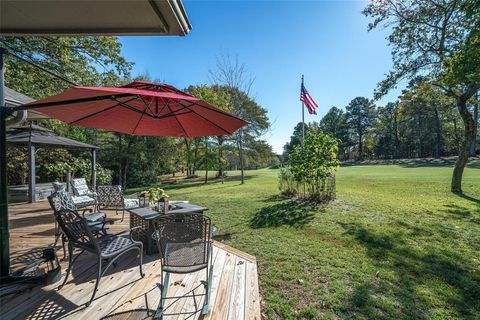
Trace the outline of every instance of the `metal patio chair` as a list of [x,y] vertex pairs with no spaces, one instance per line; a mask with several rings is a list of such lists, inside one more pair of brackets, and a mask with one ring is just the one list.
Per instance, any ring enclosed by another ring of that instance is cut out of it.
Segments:
[[[89,213],[85,213],[90,210],[84,208],[81,214],[85,219],[91,228],[94,235],[98,237],[106,234],[109,227],[109,225],[114,222],[106,219],[106,214],[101,212]],[[69,210],[74,211],[78,214],[79,212],[71,194],[66,191],[58,191],[53,193],[48,198],[49,204],[55,214],[62,210]],[[65,244],[68,240],[65,235],[59,227],[56,218],[55,220],[55,240],[53,245],[55,248],[57,243],[60,238],[62,239],[62,246],[64,254],[64,258],[66,258]]]
[[122,217],[121,221],[125,220],[124,219],[125,209],[139,207],[139,199],[128,199],[124,198],[121,186],[119,185],[101,185],[97,187],[97,195],[98,207],[101,208],[114,207],[116,211],[116,214],[118,214],[118,209],[121,208],[122,210]]
[[92,206],[95,210],[97,206],[97,193],[91,190],[88,185],[85,178],[76,178],[71,180],[71,183],[73,194],[72,198],[77,207],[78,208],[82,208]]
[[[181,298],[192,297],[194,301],[195,309],[195,313],[199,311],[196,299],[195,291],[199,286],[203,285],[205,289],[205,299],[201,311],[204,316],[208,313],[208,307],[211,284],[212,270],[212,251],[211,228],[211,221],[208,217],[198,213],[181,215],[175,214],[168,214],[160,217],[157,221],[157,229],[152,236],[157,243],[161,257],[162,266],[161,269],[161,299],[154,316],[155,319],[162,319],[164,315],[174,315],[163,312],[170,306],[165,307],[165,303],[167,299],[176,299],[173,303]],[[202,281],[200,285],[194,288],[191,295],[186,295],[178,297],[167,297],[167,293],[169,281],[169,277],[171,273],[183,274],[196,272],[205,269],[206,275],[205,281]]]
[[[86,304],[87,308],[94,299],[101,278],[112,264],[124,254],[131,251],[138,251],[140,259],[139,270],[142,278],[144,275],[142,270],[143,256],[143,243],[133,240],[132,235],[136,228],[130,229],[130,238],[115,235],[107,234],[100,237],[95,237],[94,232],[85,218],[73,210],[67,209],[61,209],[55,212],[55,217],[60,227],[68,240],[69,264],[65,278],[63,282],[58,288],[60,290],[66,283],[75,262],[82,253],[87,252],[97,256],[98,270],[95,286],[91,298]],[[79,249],[80,253],[73,259],[73,253],[74,249]],[[101,266],[106,263],[105,269]]]

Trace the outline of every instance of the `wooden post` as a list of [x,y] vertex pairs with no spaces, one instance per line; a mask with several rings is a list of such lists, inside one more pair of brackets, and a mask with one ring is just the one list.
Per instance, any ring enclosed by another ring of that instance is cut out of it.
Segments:
[[35,203],[36,201],[36,180],[35,159],[35,145],[30,142],[29,141],[28,148],[28,152],[29,172],[28,193],[28,202],[31,203]]
[[67,171],[66,176],[66,188],[67,192],[71,193],[71,171]]
[[0,277],[7,277],[10,273],[9,239],[8,218],[8,189],[7,182],[6,149],[6,121],[7,113],[4,96],[4,55],[7,51],[5,49],[0,47],[0,251]]
[[91,186],[93,191],[97,190],[96,189],[96,172],[97,174],[96,167],[96,149],[92,149],[91,152],[91,163],[92,167],[91,178]]

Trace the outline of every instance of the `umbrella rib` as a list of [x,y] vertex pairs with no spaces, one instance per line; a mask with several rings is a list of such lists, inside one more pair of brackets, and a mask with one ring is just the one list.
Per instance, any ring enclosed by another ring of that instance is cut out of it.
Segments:
[[57,101],[41,103],[33,105],[31,105],[27,104],[16,107],[16,110],[21,110],[34,109],[50,107],[62,105],[73,104],[103,100],[112,99],[112,96],[121,98],[125,97],[132,96],[132,94],[123,94],[115,95],[109,94],[111,95],[104,96],[100,96],[84,98],[68,100]]
[[[118,99],[113,98],[111,99],[117,102],[118,102],[119,106],[121,106],[131,111],[139,113],[143,113],[145,111],[141,111],[131,106],[126,103],[116,100]],[[127,101],[129,102],[131,101],[139,98],[138,94],[134,99]],[[146,114],[149,116],[151,115]]]
[[[246,122],[246,121],[236,116],[222,110],[220,110],[216,108],[212,108],[208,106],[204,106],[197,103],[193,103],[193,104],[208,110],[224,115]],[[182,105],[182,106],[184,105],[180,103],[180,100],[188,101],[189,100],[182,99],[178,99],[178,103]],[[200,101],[205,102],[205,101],[200,100]]]
[[[189,135],[186,131],[184,127],[176,116],[174,116],[174,117],[179,125],[183,131],[186,137],[189,137]],[[167,106],[171,113],[174,113],[171,109],[169,105],[168,107],[168,103]]]
[[143,117],[146,113],[147,109],[151,111],[149,112],[152,112],[150,108],[149,107],[152,102],[151,100],[149,104],[148,104],[142,99],[143,103],[144,101],[145,107],[145,108],[140,117],[135,127],[132,132],[132,134],[135,134],[135,132],[137,129],[140,123],[143,118]]
[[[231,135],[232,134],[225,129],[221,127],[207,118],[201,115],[194,110],[192,109],[188,109],[190,110],[198,116],[202,118],[215,126],[221,130],[227,133],[227,135]],[[179,102],[178,103],[183,106],[185,106]],[[222,114],[224,114],[223,111]],[[209,110],[211,110],[210,108]]]
[[[159,118],[153,118],[156,119],[160,119],[158,120],[166,118],[173,117],[186,114],[192,113],[191,109],[190,111],[189,109],[188,111],[180,113],[170,113],[166,115],[158,117]],[[180,111],[178,110],[174,112]]]
[[[169,108],[170,112],[163,116],[159,116],[158,119],[160,119],[178,115],[185,114],[192,112],[189,108],[195,105],[195,103],[191,103],[190,105],[186,106],[180,104],[182,107],[177,110],[173,111]],[[179,112],[186,109],[190,110],[187,112],[181,113],[177,113]],[[169,104],[166,104],[159,113],[160,114],[168,105]]]
[[[147,104],[142,98],[141,100],[144,104],[146,108],[143,110],[142,115],[145,114],[147,114],[149,116],[153,118],[154,113],[152,110],[151,108],[150,110],[150,105],[152,104],[153,100],[149,100],[151,101]],[[147,113],[146,113],[147,109],[150,111],[151,115]]]
[[[68,123],[70,124],[74,124],[78,122],[86,119],[90,117],[92,117],[101,113],[105,111],[107,111],[116,107],[120,106],[118,102],[117,104],[114,105],[106,108],[102,110],[85,116],[70,122]],[[136,99],[136,97],[126,101],[129,102]]]

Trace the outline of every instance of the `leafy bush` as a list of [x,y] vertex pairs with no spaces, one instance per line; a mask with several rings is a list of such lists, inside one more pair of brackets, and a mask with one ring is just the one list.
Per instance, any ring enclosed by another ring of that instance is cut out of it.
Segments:
[[289,157],[288,161],[293,178],[299,185],[305,185],[305,195],[314,200],[323,200],[334,196],[335,180],[334,173],[339,164],[337,159],[338,145],[337,140],[325,134],[320,130],[311,130],[306,134],[304,145],[297,145]]
[[279,176],[279,188],[282,195],[289,196],[289,197],[297,195],[299,192],[299,186],[289,167],[285,167],[280,169]]
[[[73,162],[69,163],[64,162],[60,162],[52,163],[47,165],[47,172],[54,177],[57,181],[64,181],[67,172],[69,171],[72,173],[72,177],[82,177],[86,178],[87,183],[91,184],[91,162],[87,160],[80,158],[76,158]],[[97,171],[96,178],[97,176],[97,185],[107,184],[111,184],[112,178],[112,171],[103,167],[98,162],[96,167]]]

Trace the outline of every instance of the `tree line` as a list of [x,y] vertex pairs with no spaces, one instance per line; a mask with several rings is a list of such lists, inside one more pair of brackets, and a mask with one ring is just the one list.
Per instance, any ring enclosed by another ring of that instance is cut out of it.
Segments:
[[[261,138],[270,126],[266,109],[259,105],[249,92],[252,83],[245,70],[245,66],[226,53],[217,57],[217,63],[208,74],[212,84],[191,86],[184,90],[226,111],[246,120],[249,124],[232,136],[205,137],[188,139],[165,137],[143,137],[72,126],[53,119],[37,120],[37,124],[52,130],[57,134],[98,146],[102,149],[97,154],[98,171],[102,172],[100,183],[115,183],[127,187],[142,186],[157,182],[159,175],[183,173],[194,178],[199,170],[205,170],[205,183],[208,178],[208,171],[216,171],[216,176],[223,179],[226,170],[241,170],[241,181],[244,181],[244,170],[264,167],[279,162],[270,145]],[[148,74],[132,77],[131,71],[133,64],[121,56],[121,44],[117,37],[7,37],[0,37],[0,45],[30,61],[80,85],[89,86],[119,86],[135,80],[152,80]],[[68,88],[68,84],[7,55],[6,60],[6,85],[37,100],[56,94]],[[89,161],[90,154],[78,150],[47,149],[38,151],[36,163],[40,165],[37,171],[39,182],[63,179],[66,168],[85,167],[84,163]],[[7,154],[9,184],[26,184],[26,149],[9,147]],[[84,174],[84,169],[76,171]]]
[[[339,159],[343,161],[356,161],[378,159],[422,158],[428,157],[435,158],[458,155],[464,130],[464,124],[459,114],[455,109],[455,100],[446,95],[438,88],[419,78],[409,84],[408,88],[404,90],[397,101],[387,103],[385,106],[376,106],[373,100],[363,97],[357,97],[351,100],[349,104],[342,109],[333,106],[319,122],[314,122],[306,125],[307,130],[311,128],[319,128],[339,141]],[[301,140],[301,122],[295,129],[294,134],[284,148],[284,157],[287,157],[295,145],[299,144]],[[478,127],[478,110],[479,102],[477,97],[472,97],[468,103],[467,107],[470,112],[475,115],[475,128]],[[471,156],[475,156],[478,151],[478,131],[469,148]]]

